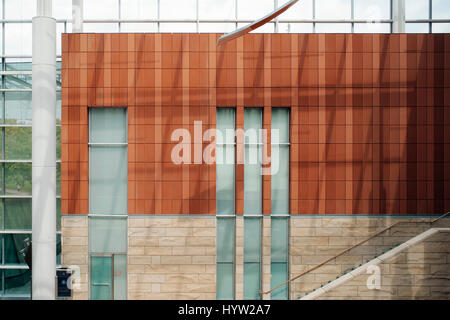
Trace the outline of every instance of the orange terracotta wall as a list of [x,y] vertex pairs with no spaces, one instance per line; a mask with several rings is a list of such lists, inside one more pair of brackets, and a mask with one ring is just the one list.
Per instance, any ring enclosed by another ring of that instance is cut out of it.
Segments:
[[[252,34],[230,42],[224,47],[216,48],[217,34],[64,34],[62,40],[62,214],[88,214],[88,107],[128,107],[128,186],[129,214],[215,214],[215,165],[176,165],[171,162],[171,132],[177,128],[188,128],[193,135],[193,121],[203,121],[203,130],[215,127],[216,107],[237,107],[237,128],[244,128],[244,107],[264,107],[264,127],[270,129],[270,112],[272,107],[291,107],[290,205],[292,214],[439,214],[450,208],[450,35],[328,34]],[[236,165],[236,213],[243,214],[243,165]],[[270,177],[265,175],[263,193],[265,214],[270,214]]]

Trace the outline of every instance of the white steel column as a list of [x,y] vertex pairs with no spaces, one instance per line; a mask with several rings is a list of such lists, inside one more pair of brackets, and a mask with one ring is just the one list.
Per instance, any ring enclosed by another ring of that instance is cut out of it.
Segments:
[[405,33],[405,0],[392,0],[392,17],[393,21],[392,30],[393,33]]
[[32,85],[32,300],[48,300],[55,299],[56,253],[56,20],[52,17],[52,0],[37,0],[37,16],[33,18]]
[[85,0],[72,0],[72,11],[73,21],[72,32],[75,33],[82,33],[83,31],[83,1]]

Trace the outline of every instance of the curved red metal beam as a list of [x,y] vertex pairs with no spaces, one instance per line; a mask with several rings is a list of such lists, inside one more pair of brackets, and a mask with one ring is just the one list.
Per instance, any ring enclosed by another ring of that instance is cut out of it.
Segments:
[[219,38],[217,42],[217,46],[225,43],[226,42],[239,37],[248,33],[254,30],[272,20],[287,10],[292,6],[300,0],[292,0],[282,6],[271,13],[256,21],[248,25],[238,29],[234,31],[223,35]]

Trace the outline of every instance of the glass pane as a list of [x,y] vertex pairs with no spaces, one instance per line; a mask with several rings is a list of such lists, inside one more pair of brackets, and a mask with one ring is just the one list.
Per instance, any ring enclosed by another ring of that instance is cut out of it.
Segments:
[[217,144],[224,143],[234,143],[235,139],[234,140],[235,120],[235,108],[217,108],[217,129],[218,133]]
[[61,265],[61,234],[57,234],[56,237],[56,255],[57,255],[56,259],[56,263],[57,265]]
[[32,66],[31,59],[9,58],[5,60],[7,61],[5,66],[7,71],[30,71],[32,70]]
[[56,130],[57,135],[56,139],[56,159],[59,160],[61,159],[61,127],[57,127]]
[[126,109],[120,108],[90,108],[90,143],[127,143],[127,124]]
[[234,267],[233,263],[217,263],[217,285],[216,298],[219,300],[230,300],[234,299]]
[[[272,143],[285,143],[289,142],[289,108],[272,108],[272,128],[271,126],[272,134]],[[274,141],[274,131],[277,131],[279,139],[278,141]]]
[[83,31],[87,33],[115,33],[119,32],[119,27],[118,23],[83,23]]
[[32,134],[31,127],[6,127],[5,130],[5,158],[8,160],[30,160],[32,155],[31,151],[31,144]]
[[289,214],[289,146],[285,145],[280,146],[272,145],[272,156],[271,171],[272,175],[271,179],[271,208],[272,214]]
[[52,13],[53,17],[59,20],[60,19],[72,19],[72,0],[56,0],[52,1]]
[[8,55],[32,55],[32,23],[9,23],[5,25],[5,53]]
[[261,150],[262,152],[261,146],[251,145],[245,145],[245,154],[244,177],[244,214],[262,214],[262,193]]
[[271,262],[288,262],[288,218],[271,218]]
[[279,25],[278,29],[279,33],[313,33],[313,24],[311,23],[279,23]]
[[119,0],[96,0],[94,1],[84,1],[84,19],[88,20],[89,19],[119,19]]
[[327,19],[342,20],[351,19],[351,0],[316,0],[316,19]]
[[123,253],[127,251],[127,219],[111,218],[89,218],[89,247],[91,253]]
[[228,262],[232,263],[234,260],[235,228],[235,222],[233,218],[218,218],[217,221],[217,262]]
[[56,193],[57,195],[61,195],[61,163],[56,163]]
[[31,20],[36,14],[36,0],[4,0],[5,8],[5,18],[8,19],[27,20]]
[[127,255],[114,255],[114,300],[126,300],[127,298]]
[[[270,22],[250,32],[253,33],[274,33],[275,31],[275,25],[273,22]],[[238,28],[240,28],[248,25],[248,23],[238,23]]]
[[5,103],[5,109],[6,124],[32,125],[32,92],[6,92],[5,95],[6,100]]
[[32,230],[32,209],[31,205],[32,203],[31,199],[5,199],[5,229],[14,230]]
[[197,14],[196,13],[196,0],[165,0],[160,2],[160,19],[178,19],[182,20],[189,19],[196,19]]
[[4,270],[5,280],[5,295],[26,294],[31,294],[31,270],[18,270],[12,269],[14,270]]
[[241,19],[255,20],[263,17],[274,11],[274,0],[258,0],[257,2],[253,1],[238,0],[238,18]]
[[[288,19],[291,20],[295,20],[312,19],[313,17],[313,0],[302,0],[297,3],[279,16],[279,20],[284,20]],[[278,0],[278,7],[290,1],[291,0]]]
[[318,33],[351,33],[351,24],[345,23],[334,23],[336,24],[330,23],[317,23],[316,26],[315,32]]
[[131,33],[136,32],[157,32],[158,28],[156,23],[122,23],[121,26],[121,32],[125,33],[127,32]]
[[245,218],[244,221],[244,262],[254,262],[259,263],[261,260],[261,218]]
[[236,28],[234,23],[199,23],[199,32],[202,33],[225,33],[230,32],[235,30]]
[[391,27],[389,23],[356,23],[354,26],[354,32],[357,33],[390,33]]
[[61,229],[61,200],[62,199],[58,198],[56,200],[56,210],[57,216],[56,220],[57,224],[57,231],[60,231]]
[[420,19],[428,19],[429,17],[429,0],[405,0],[405,17],[407,20]]
[[235,176],[234,153],[234,146],[217,146],[216,149],[217,156],[216,161],[216,215],[227,214],[235,214]]
[[427,23],[406,23],[405,25],[405,29],[406,33],[429,33],[429,24]]
[[31,89],[32,87],[32,77],[33,76],[24,74],[20,75],[16,75],[10,75],[4,76],[5,80],[5,88],[8,89]]
[[[287,281],[288,280],[287,273],[287,263],[272,263],[271,266],[271,287],[274,287],[278,285]],[[274,300],[284,300],[288,299],[288,286],[286,285],[274,290],[271,294],[271,299]]]
[[57,116],[56,124],[59,125],[61,124],[61,92],[57,92],[57,101],[56,118]]
[[27,243],[31,237],[31,234],[4,234],[3,237],[5,245],[4,250],[5,258],[5,264],[22,265],[26,265],[24,258],[24,256],[19,252],[23,249],[27,247]]
[[183,33],[193,33],[197,32],[197,25],[194,23],[161,23],[160,26],[160,32],[164,32]]
[[[64,24],[62,23],[57,23],[56,28],[56,53],[57,55],[61,55],[62,49],[62,33],[66,32],[65,31]],[[59,84],[58,89],[62,88],[61,87],[60,82],[59,80]],[[57,78],[58,80],[58,76],[57,74]]]
[[108,147],[100,146],[100,147],[90,147],[90,178],[89,182],[90,200],[90,213],[95,214],[105,214],[112,215],[117,214],[122,215],[127,214],[127,198],[128,194],[127,187],[127,151],[126,147]]
[[261,281],[260,263],[252,263],[244,262],[244,299],[258,300],[262,298],[259,293],[260,289]]
[[157,6],[158,0],[121,0],[121,19],[132,19],[136,20],[141,19],[157,19],[158,14],[158,10]]
[[32,173],[32,163],[5,163],[5,193],[11,195],[16,195],[20,196],[27,195],[31,195],[32,189],[32,183],[31,179]]
[[390,0],[372,0],[369,2],[366,0],[354,0],[354,18],[359,20],[360,19],[366,19],[372,21],[377,21],[385,19],[391,19],[391,5]]
[[433,19],[449,19],[450,15],[450,2],[447,0],[433,0],[432,5],[432,13]]
[[433,33],[450,33],[450,23],[435,23],[432,25]]
[[235,19],[235,0],[198,0],[199,10],[199,19]]
[[91,257],[91,281],[90,300],[108,300],[112,299],[112,257]]

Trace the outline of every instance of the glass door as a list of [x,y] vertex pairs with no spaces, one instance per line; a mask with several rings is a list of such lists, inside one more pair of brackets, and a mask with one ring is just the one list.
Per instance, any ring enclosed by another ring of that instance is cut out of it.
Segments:
[[117,255],[107,255],[91,256],[91,269],[90,275],[91,279],[90,284],[90,296],[91,300],[126,300],[127,296],[127,287],[126,283],[127,267],[127,256],[119,254]]

